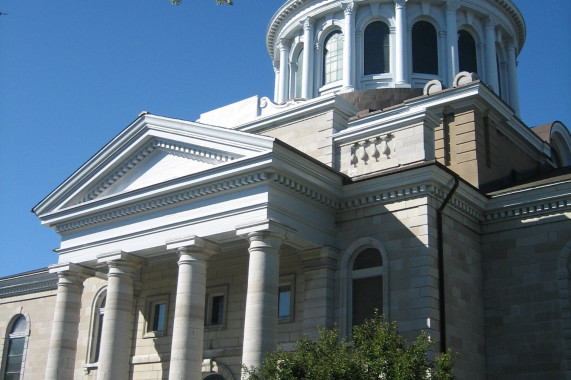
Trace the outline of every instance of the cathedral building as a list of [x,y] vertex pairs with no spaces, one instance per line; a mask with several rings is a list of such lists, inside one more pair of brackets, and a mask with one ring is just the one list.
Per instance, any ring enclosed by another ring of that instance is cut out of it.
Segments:
[[57,263],[40,270],[0,278],[0,350],[2,379],[103,379],[239,380],[243,365],[260,366],[263,356],[281,346],[288,351],[303,336],[316,337],[318,327],[338,326],[344,336],[378,308],[390,321],[398,321],[401,333],[411,339],[424,329],[437,343],[435,351],[450,349],[460,354],[454,370],[459,379],[571,379],[571,133],[560,121],[530,128],[520,118],[516,59],[526,40],[525,20],[511,0],[286,0],[271,19],[265,37],[275,73],[275,90],[272,98],[255,96],[202,114],[197,122],[143,113],[32,209],[41,222],[61,237]]

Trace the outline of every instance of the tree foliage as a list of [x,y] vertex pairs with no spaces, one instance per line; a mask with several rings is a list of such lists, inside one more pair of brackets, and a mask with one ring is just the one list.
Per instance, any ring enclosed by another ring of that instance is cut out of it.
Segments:
[[[216,4],[221,5],[225,4],[232,5],[233,5],[233,1],[231,0],[216,0]],[[172,4],[179,5],[182,1],[183,0],[170,0]]]
[[438,355],[434,360],[429,360],[429,350],[433,343],[424,331],[410,344],[399,334],[397,324],[386,322],[382,316],[376,315],[373,319],[365,321],[362,325],[356,326],[349,341],[339,338],[339,329],[319,329],[319,336],[315,342],[305,337],[295,344],[295,351],[287,352],[281,349],[268,355],[264,360],[261,369],[255,368],[245,369],[248,380],[301,380],[306,379],[317,380],[417,380],[421,379],[446,380],[456,379],[453,373],[455,356],[450,350],[446,353]]

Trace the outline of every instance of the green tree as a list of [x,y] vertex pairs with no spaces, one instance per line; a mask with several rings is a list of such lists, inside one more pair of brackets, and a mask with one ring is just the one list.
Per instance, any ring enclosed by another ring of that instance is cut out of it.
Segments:
[[[233,5],[233,1],[231,0],[216,0],[216,4],[220,5],[224,4]],[[181,0],[170,0],[172,4],[178,5],[183,1]]]
[[386,322],[382,316],[376,315],[373,319],[365,321],[362,325],[354,327],[350,340],[340,339],[338,329],[319,329],[319,336],[315,342],[305,337],[295,344],[295,351],[287,352],[281,349],[268,355],[264,360],[261,369],[255,368],[246,369],[248,380],[300,380],[304,379],[319,380],[416,380],[423,379],[454,380],[453,367],[456,356],[450,351],[437,355],[434,360],[429,360],[429,350],[433,343],[424,331],[410,344],[399,334],[397,324]]

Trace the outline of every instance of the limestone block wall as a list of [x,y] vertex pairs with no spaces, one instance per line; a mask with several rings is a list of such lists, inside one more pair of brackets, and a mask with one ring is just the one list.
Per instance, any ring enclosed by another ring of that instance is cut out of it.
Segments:
[[569,270],[571,218],[571,213],[555,213],[546,218],[510,219],[484,225],[482,243],[486,338],[487,373],[489,379],[547,379],[564,378],[569,368],[569,335],[571,328],[569,313]]
[[[446,310],[446,336],[447,346],[456,352],[460,353],[455,366],[456,374],[462,374],[461,379],[485,379],[485,344],[482,260],[480,245],[479,223],[459,212],[449,204],[443,214],[444,274]],[[441,201],[434,201],[430,213],[436,217],[436,210],[440,207]],[[435,233],[437,229],[431,228]]]
[[49,290],[30,294],[0,299],[0,353],[2,354],[0,358],[0,368],[3,368],[4,353],[7,348],[7,342],[6,337],[8,326],[14,316],[18,314],[22,314],[26,317],[28,325],[29,333],[26,340],[26,345],[24,351],[23,375],[22,380],[32,380],[45,378],[45,370],[51,334],[51,327],[55,308],[56,290]]

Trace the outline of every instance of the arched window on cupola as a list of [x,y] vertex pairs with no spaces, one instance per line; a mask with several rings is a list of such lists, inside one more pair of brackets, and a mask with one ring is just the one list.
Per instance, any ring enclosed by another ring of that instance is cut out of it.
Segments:
[[343,76],[343,48],[344,38],[342,32],[338,30],[331,33],[326,39],[324,43],[323,64],[323,85],[342,80]]
[[460,30],[458,33],[458,51],[459,65],[460,71],[464,71],[478,73],[477,56],[476,43],[474,38],[468,31],[464,30]]
[[5,344],[7,348],[5,349],[3,363],[4,361],[2,379],[10,380],[13,379],[20,379],[24,360],[24,353],[27,333],[27,321],[24,315],[19,315],[14,320],[10,329],[7,333]]
[[294,97],[297,98],[301,98],[302,96],[303,69],[303,49],[301,49],[298,54],[297,57],[295,64],[296,62],[296,69],[294,78]]
[[383,21],[376,21],[371,23],[365,28],[364,37],[364,75],[378,74],[383,73],[388,73],[390,70],[389,57],[390,59],[390,48],[389,41],[390,31],[388,26]]
[[432,24],[426,21],[418,21],[413,25],[412,32],[412,49],[413,71],[415,73],[438,75],[438,45],[436,29]]
[[383,309],[384,298],[386,289],[383,289],[384,282],[383,275],[385,275],[386,269],[383,265],[383,260],[380,252],[374,248],[367,248],[357,254],[353,262],[351,270],[351,327],[360,324],[366,319],[371,319],[374,315],[375,310],[382,314],[387,311]]

